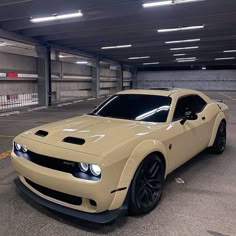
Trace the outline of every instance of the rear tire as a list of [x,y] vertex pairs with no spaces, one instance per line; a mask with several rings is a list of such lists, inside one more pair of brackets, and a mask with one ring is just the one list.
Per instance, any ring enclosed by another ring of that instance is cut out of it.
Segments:
[[216,154],[221,154],[225,151],[226,145],[226,138],[227,134],[226,129],[226,123],[222,121],[221,121],[220,125],[219,125],[215,140],[213,146],[211,147],[211,151]]
[[130,187],[129,211],[133,215],[139,215],[148,213],[154,209],[158,204],[160,200],[163,189],[165,176],[165,169],[162,161],[160,157],[156,154],[152,154],[145,158],[142,162],[138,168],[136,172]]

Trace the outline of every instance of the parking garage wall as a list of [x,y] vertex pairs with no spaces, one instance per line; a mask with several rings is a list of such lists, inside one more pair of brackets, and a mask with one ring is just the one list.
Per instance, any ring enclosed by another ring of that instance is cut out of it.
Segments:
[[214,90],[218,91],[223,90],[236,90],[236,70],[196,70],[192,71],[168,71],[152,72],[154,71],[146,72],[138,72],[137,77],[137,88],[145,88],[166,87],[173,87],[190,88],[200,90]]
[[115,93],[119,90],[118,86],[118,82],[119,78],[118,77],[118,71],[115,69],[106,68],[101,66],[100,71],[100,91],[99,96],[110,95]]
[[[11,109],[21,106],[36,105],[38,102],[38,58],[29,56],[12,54],[10,53],[0,52],[0,111]],[[59,102],[69,100],[92,97],[93,96],[92,87],[92,71],[93,67],[90,65],[79,65],[71,63],[53,60],[52,63],[52,98],[53,102]],[[117,92],[121,89],[121,78],[120,69],[112,66],[104,67],[101,64],[100,75],[100,92],[98,96],[111,95]],[[132,84],[132,74],[127,68],[123,72],[123,89],[130,89]]]
[[72,100],[78,98],[92,97],[92,67],[88,65],[79,65],[71,63],[56,61],[52,61],[52,97],[54,102],[59,101],[68,100]]
[[37,104],[37,77],[38,79],[37,70],[37,59],[33,57],[11,54],[3,52],[0,52],[0,111],[5,109],[24,106],[27,105],[33,105]]
[[132,75],[131,71],[127,70],[128,71],[123,71],[123,88],[124,90],[129,89],[133,88],[132,87]]

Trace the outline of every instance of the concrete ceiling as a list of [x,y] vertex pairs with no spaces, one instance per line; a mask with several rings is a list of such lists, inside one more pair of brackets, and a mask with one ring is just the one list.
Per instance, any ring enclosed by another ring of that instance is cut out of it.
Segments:
[[[223,57],[235,57],[236,53],[223,53],[224,50],[236,50],[236,0],[208,0],[197,2],[152,8],[142,8],[143,2],[152,2],[153,0],[79,0],[57,0],[53,1],[45,0],[1,0],[0,5],[0,27],[5,30],[43,41],[100,55],[123,62],[140,66],[144,63],[157,61],[161,63],[154,67],[168,67],[183,66],[195,64],[202,65],[231,65],[236,64],[236,60],[215,61],[214,58]],[[30,17],[35,17],[48,16],[56,13],[61,14],[75,11],[80,10],[84,13],[83,17],[74,19],[35,24],[30,22]],[[205,29],[197,30],[167,33],[157,33],[157,29],[201,25],[205,25]],[[177,63],[173,54],[176,53],[186,53],[186,57],[197,57],[197,62]],[[164,41],[191,39],[200,38],[201,42],[192,42],[166,45]],[[126,44],[132,44],[131,48],[108,50],[100,50],[104,46],[123,45]],[[183,47],[188,46],[199,46],[199,49],[170,52],[170,48]],[[151,56],[147,59],[137,60],[128,60],[129,57],[139,57],[142,56]]]

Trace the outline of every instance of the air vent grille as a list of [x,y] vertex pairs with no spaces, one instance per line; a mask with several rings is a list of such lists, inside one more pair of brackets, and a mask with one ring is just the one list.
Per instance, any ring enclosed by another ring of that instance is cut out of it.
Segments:
[[63,142],[70,143],[70,144],[83,145],[85,142],[85,140],[83,139],[72,137],[66,137],[64,140],[63,138]]
[[40,130],[36,132],[35,135],[42,137],[46,137],[48,134],[48,132],[46,131]]

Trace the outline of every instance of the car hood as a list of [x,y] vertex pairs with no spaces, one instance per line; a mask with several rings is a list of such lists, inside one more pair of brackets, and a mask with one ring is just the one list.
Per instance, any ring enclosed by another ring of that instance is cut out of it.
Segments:
[[[162,126],[161,124],[142,122],[131,121],[127,120],[99,117],[87,115],[81,116],[70,119],[53,123],[36,128],[28,131],[21,134],[24,138],[26,138],[43,143],[81,152],[87,153],[95,155],[99,155],[103,152],[125,140],[135,136],[138,138],[151,132],[155,129]],[[34,134],[40,130],[48,132],[48,134],[44,137],[38,136]]]

